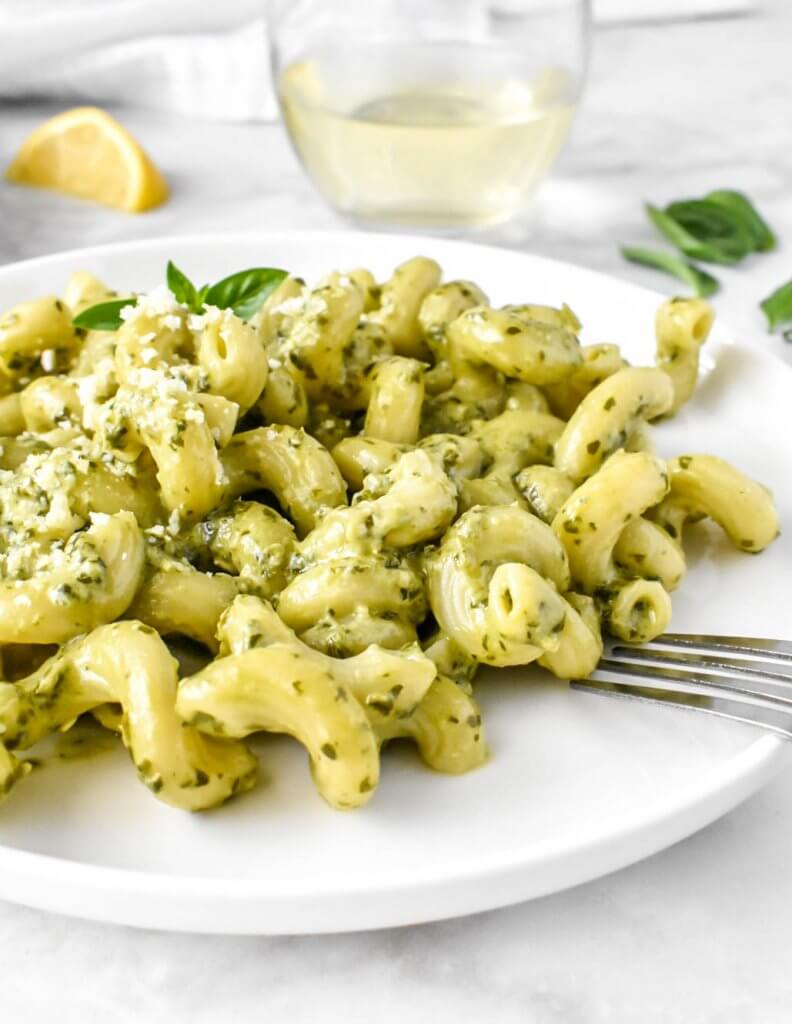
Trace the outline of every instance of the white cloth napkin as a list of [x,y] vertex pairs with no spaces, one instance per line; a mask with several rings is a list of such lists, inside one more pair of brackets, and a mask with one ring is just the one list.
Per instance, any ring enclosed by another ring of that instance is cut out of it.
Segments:
[[275,116],[276,110],[269,69],[261,0],[225,0],[221,3],[191,0],[0,0],[0,37],[5,47],[0,67],[0,98],[33,97],[160,108],[189,116],[243,121]]
[[[0,38],[4,42],[0,69],[0,98],[56,98],[60,101],[139,106],[167,110],[191,117],[242,121],[274,118],[277,112],[268,65],[265,24],[261,13],[265,0],[225,0],[217,4],[199,0],[0,0]],[[594,0],[596,18],[601,23],[703,17],[746,12],[757,6],[758,0]]]
[[594,11],[596,20],[604,24],[623,23],[638,23],[644,21],[659,21],[692,20],[713,17],[731,16],[750,12],[759,6],[759,0],[593,0]]

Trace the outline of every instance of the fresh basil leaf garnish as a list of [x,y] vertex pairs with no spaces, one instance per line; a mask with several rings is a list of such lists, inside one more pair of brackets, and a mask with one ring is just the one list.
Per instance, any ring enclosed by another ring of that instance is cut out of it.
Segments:
[[[168,261],[166,273],[167,284],[176,301],[187,307],[190,312],[201,313],[207,304],[224,309],[230,309],[240,318],[249,319],[258,311],[269,296],[288,275],[286,271],[274,268],[253,268],[235,273],[212,285],[205,284],[198,290],[190,279],[172,261]],[[81,312],[72,322],[75,327],[86,329],[111,331],[119,329],[123,322],[120,314],[123,308],[137,304],[137,298],[132,297],[100,303]]]
[[717,279],[705,271],[686,260],[669,252],[636,247],[622,247],[622,255],[630,262],[662,271],[688,284],[696,297],[710,297],[719,290],[720,285]]
[[167,265],[166,278],[167,284],[176,301],[186,306],[191,312],[199,314],[202,310],[202,304],[200,300],[198,291],[190,280],[170,259]]
[[122,299],[106,301],[87,308],[73,318],[72,323],[74,327],[87,330],[108,331],[114,331],[119,329],[123,322],[121,312],[124,308],[137,305],[137,299],[132,297]]
[[[778,288],[759,304],[767,317],[769,330],[773,331],[777,328],[788,324],[792,326],[792,280]],[[785,336],[785,340],[791,340]]]
[[238,316],[244,319],[249,319],[258,311],[269,296],[282,281],[288,276],[286,271],[274,268],[250,268],[227,277],[209,287],[204,297],[204,303],[222,308],[230,308]]
[[717,190],[709,193],[705,198],[709,201],[715,203],[728,211],[734,216],[742,220],[753,239],[755,251],[764,252],[773,250],[776,246],[776,238],[772,231],[749,199],[741,192],[734,190]]
[[684,200],[672,203],[662,210],[650,204],[646,206],[647,214],[658,229],[687,257],[703,261],[729,265],[737,263],[755,249],[751,233],[744,223],[716,203],[706,200]]

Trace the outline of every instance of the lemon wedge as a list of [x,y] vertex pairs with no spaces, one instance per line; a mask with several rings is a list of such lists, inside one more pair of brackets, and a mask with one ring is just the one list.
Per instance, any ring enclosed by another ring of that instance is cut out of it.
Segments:
[[161,204],[168,198],[168,186],[163,176],[135,139],[108,113],[96,107],[81,107],[66,111],[45,122],[26,139],[6,172],[9,181],[26,185],[51,189],[129,212],[140,212]]

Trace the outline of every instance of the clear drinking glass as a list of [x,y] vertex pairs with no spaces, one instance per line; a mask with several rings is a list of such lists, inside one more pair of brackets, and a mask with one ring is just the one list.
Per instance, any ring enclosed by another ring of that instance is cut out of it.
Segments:
[[524,209],[565,143],[583,84],[590,38],[590,0],[269,0],[269,33],[273,74],[286,127],[303,166],[329,202],[349,218],[386,224],[463,229],[502,223]]

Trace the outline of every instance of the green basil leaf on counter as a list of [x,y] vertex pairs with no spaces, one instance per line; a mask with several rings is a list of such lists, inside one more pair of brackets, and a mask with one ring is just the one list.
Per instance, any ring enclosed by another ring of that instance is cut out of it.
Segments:
[[[792,326],[792,280],[778,288],[759,304],[767,317],[769,329],[773,331],[779,327],[786,325]],[[785,340],[792,340],[785,335]]]
[[622,247],[622,255],[630,262],[662,271],[688,284],[696,297],[710,297],[719,290],[720,286],[716,278],[700,268],[680,257],[668,252],[637,247]]
[[137,299],[133,297],[107,301],[87,308],[73,318],[72,323],[74,327],[86,330],[111,331],[118,330],[123,323],[121,312],[124,308],[137,305]]
[[288,275],[286,271],[274,268],[250,268],[227,277],[209,287],[204,296],[204,303],[222,308],[230,308],[238,316],[244,319],[249,319],[258,311],[269,296]]
[[166,277],[167,285],[177,302],[184,304],[192,313],[201,313],[202,307],[198,290],[188,277],[169,259],[167,266]]
[[754,250],[753,236],[743,221],[717,203],[707,200],[684,200],[672,203],[662,210],[649,204],[645,205],[647,214],[659,231],[687,257],[703,261],[729,265],[739,262]]
[[734,190],[717,190],[709,193],[705,198],[709,201],[721,206],[737,218],[741,219],[753,238],[755,252],[765,252],[773,250],[776,246],[776,238],[772,231],[749,199],[741,192]]

